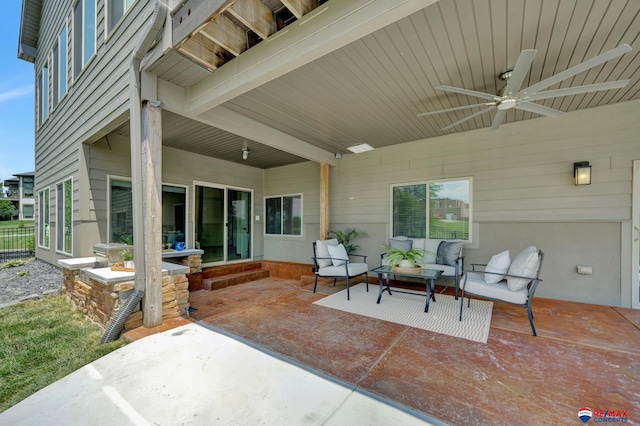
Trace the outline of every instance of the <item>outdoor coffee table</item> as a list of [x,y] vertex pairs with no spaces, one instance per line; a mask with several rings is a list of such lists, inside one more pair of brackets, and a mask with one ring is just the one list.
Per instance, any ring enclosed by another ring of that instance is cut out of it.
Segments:
[[[428,312],[429,306],[431,300],[435,301],[435,280],[442,275],[442,271],[438,270],[432,270],[424,268],[421,269],[420,273],[410,273],[393,271],[393,267],[388,265],[375,268],[370,271],[375,273],[378,275],[379,283],[379,292],[376,304],[380,304],[383,291],[388,291],[389,295],[393,295],[390,288],[390,277],[392,274],[398,277],[408,277],[421,279],[425,281],[426,297],[425,312]],[[399,290],[394,287],[394,291],[401,293],[416,294],[411,292]]]

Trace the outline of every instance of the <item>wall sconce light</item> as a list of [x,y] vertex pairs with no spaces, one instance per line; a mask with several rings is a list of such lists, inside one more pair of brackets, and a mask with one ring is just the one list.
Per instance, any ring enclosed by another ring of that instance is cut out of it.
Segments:
[[242,156],[243,160],[247,160],[248,158],[249,153],[249,149],[245,147],[245,148],[242,149]]
[[574,171],[575,185],[591,185],[591,165],[587,162],[574,162]]

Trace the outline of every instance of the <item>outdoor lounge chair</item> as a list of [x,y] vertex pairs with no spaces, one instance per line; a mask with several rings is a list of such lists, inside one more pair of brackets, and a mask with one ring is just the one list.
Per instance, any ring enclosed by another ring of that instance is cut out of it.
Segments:
[[[464,271],[464,277],[461,283],[462,294],[460,304],[460,316],[458,320],[462,321],[464,298],[466,293],[469,307],[471,295],[485,299],[504,302],[520,306],[526,307],[533,335],[537,336],[531,308],[531,303],[538,285],[541,281],[540,274],[545,254],[532,246],[524,250],[510,263],[508,250],[493,257],[488,264],[472,264],[472,271]],[[484,271],[476,271],[476,267],[484,267]]]
[[[315,293],[319,277],[330,278],[334,278],[334,287],[338,278],[345,278],[347,289],[347,299],[350,300],[349,287],[350,279],[365,274],[366,288],[368,292],[368,266],[366,262],[367,255],[347,254],[346,250],[342,244],[339,244],[337,239],[330,239],[328,240],[319,240],[313,243],[313,257],[315,277],[314,292]],[[362,258],[362,262],[350,262],[350,257],[357,257]]]

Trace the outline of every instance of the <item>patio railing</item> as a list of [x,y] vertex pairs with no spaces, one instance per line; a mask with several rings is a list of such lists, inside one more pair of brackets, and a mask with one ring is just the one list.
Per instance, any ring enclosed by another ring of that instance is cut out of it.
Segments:
[[24,226],[26,227],[6,228],[0,228],[0,264],[11,260],[31,258],[35,255],[35,226]]

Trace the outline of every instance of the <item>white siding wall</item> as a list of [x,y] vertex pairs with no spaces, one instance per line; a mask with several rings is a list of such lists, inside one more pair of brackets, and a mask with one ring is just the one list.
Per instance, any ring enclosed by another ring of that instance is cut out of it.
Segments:
[[[502,126],[496,132],[485,129],[412,142],[356,155],[345,155],[338,166],[330,170],[330,228],[354,226],[370,234],[359,239],[360,253],[369,255],[369,266],[377,266],[378,256],[390,233],[390,185],[396,183],[473,176],[474,242],[465,250],[466,262],[485,262],[498,251],[509,249],[513,256],[528,245],[534,244],[546,253],[539,296],[619,306],[630,306],[630,234],[631,203],[632,160],[640,157],[640,100],[572,113],[557,119],[541,118]],[[265,171],[265,194],[276,194],[297,187],[305,196],[305,239],[284,245],[265,240],[265,258],[310,262],[311,243],[318,235],[318,168],[307,166],[309,177],[304,179],[297,174],[303,165]],[[589,161],[593,167],[593,185],[577,187],[572,182],[572,168],[575,161]],[[576,265],[593,266],[593,275],[577,275]],[[291,182],[286,183],[286,176],[292,176]]]

